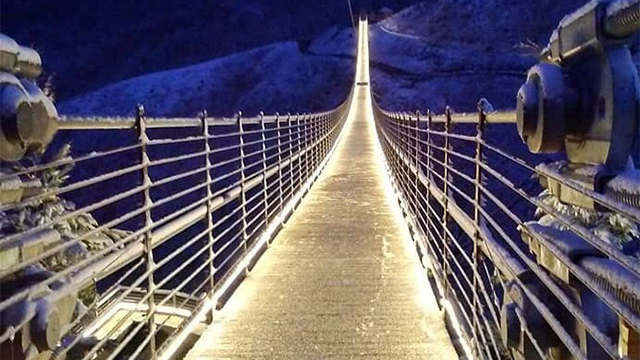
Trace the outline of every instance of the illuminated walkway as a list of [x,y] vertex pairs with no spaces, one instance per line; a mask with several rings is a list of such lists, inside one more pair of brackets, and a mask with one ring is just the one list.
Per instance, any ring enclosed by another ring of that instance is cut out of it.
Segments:
[[330,162],[307,196],[248,277],[244,281],[189,353],[187,359],[432,359],[444,360],[457,358],[445,328],[444,321],[412,250],[409,234],[394,203],[380,158],[381,154],[374,131],[368,82],[368,49],[365,29],[361,41],[356,80],[365,84],[356,87],[354,98],[342,138]]

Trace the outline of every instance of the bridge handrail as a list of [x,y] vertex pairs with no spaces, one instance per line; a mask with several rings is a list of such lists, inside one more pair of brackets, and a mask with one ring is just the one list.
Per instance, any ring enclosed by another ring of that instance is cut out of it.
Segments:
[[[136,126],[137,117],[111,116],[76,116],[64,115],[60,117],[58,125],[59,129],[64,130],[113,129],[134,129]],[[147,117],[146,122],[147,128],[194,128],[202,126],[202,122],[198,117],[191,118],[177,117],[173,118],[169,117]],[[271,115],[244,117],[243,124],[259,124],[263,119],[266,124],[276,123],[274,121],[286,122],[286,115],[273,114]],[[234,125],[237,121],[237,117],[208,117],[206,119],[208,126],[225,126]],[[328,111],[313,113],[314,117],[321,116],[325,116],[331,114],[333,110]],[[304,115],[306,114],[290,114],[291,116]]]
[[[0,250],[17,250],[17,261],[0,265],[0,280],[35,271],[43,276],[28,285],[0,298],[0,313],[4,314],[25,308],[13,321],[0,335],[1,354],[10,351],[16,337],[35,333],[33,344],[42,344],[41,333],[52,333],[64,342],[41,345],[51,348],[58,357],[72,352],[74,357],[89,359],[99,352],[111,351],[112,357],[121,352],[144,327],[148,331],[128,356],[134,357],[147,349],[157,356],[167,356],[217,307],[221,305],[240,279],[248,270],[316,178],[333,150],[343,125],[351,102],[353,89],[347,100],[333,110],[313,113],[244,117],[240,114],[232,118],[208,117],[205,112],[198,118],[146,118],[141,108],[136,117],[63,117],[59,123],[59,137],[70,131],[83,131],[83,135],[97,138],[107,131],[138,138],[131,144],[21,168],[10,174],[0,174],[0,181],[36,179],[43,174],[75,166],[80,170],[102,162],[105,166],[89,177],[76,179],[35,193],[16,203],[0,204],[0,212],[18,212],[62,195],[68,201],[80,195],[81,204],[5,236],[0,241]],[[43,269],[41,264],[56,259],[61,262],[74,248],[88,246],[95,237],[103,237],[121,227],[113,241],[96,250],[86,251],[69,264]],[[95,224],[78,233],[63,232],[70,222],[86,221],[89,217]],[[114,348],[109,342],[123,328],[131,332]],[[78,292],[87,290],[94,294],[79,307]],[[52,310],[64,326],[50,321],[39,323],[39,318],[51,316]],[[161,329],[173,329],[162,343],[155,339]],[[135,320],[141,305],[146,307],[144,321]],[[126,313],[116,321],[110,318],[118,308]],[[88,195],[101,186],[104,196]],[[102,211],[99,224],[89,215]],[[41,251],[28,254],[34,246]],[[132,156],[139,161],[128,161]],[[119,187],[111,192],[105,189]]]
[[[532,162],[542,161],[517,148],[496,145],[496,136],[515,137],[515,113],[497,113],[453,114],[448,110],[442,115],[385,111],[374,102],[374,115],[388,170],[409,224],[416,236],[419,252],[425,257],[443,302],[460,324],[459,331],[471,356],[482,359],[499,359],[518,348],[515,332],[522,327],[530,356],[547,358],[549,349],[555,346],[579,359],[586,359],[601,354],[617,359],[625,358],[619,347],[626,345],[602,325],[600,317],[613,317],[620,333],[640,330],[640,261],[607,242],[588,228],[535,195],[541,188],[523,174],[532,175],[562,184],[611,212],[638,224],[640,210],[609,195],[599,193],[563,176],[551,166],[535,166]],[[527,217],[536,210],[547,217],[537,223]],[[597,311],[588,311],[581,306],[581,301],[597,303]],[[584,293],[593,294],[597,300],[583,300]],[[577,298],[567,289],[581,289]],[[507,169],[504,164],[515,165],[516,171]],[[552,219],[561,229],[548,226]],[[573,323],[581,325],[578,330],[570,328]]]

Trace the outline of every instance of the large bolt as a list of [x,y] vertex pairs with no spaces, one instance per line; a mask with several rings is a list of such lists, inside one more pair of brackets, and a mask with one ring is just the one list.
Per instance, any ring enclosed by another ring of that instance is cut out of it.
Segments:
[[517,128],[520,135],[524,141],[535,132],[538,119],[538,85],[528,80],[520,89],[517,96]]
[[0,160],[9,161],[18,161],[28,152],[37,152],[42,150],[49,144],[57,130],[57,112],[52,102],[33,81],[41,72],[41,60],[39,55],[35,50],[20,46],[12,39],[7,36],[0,34],[0,103]]
[[513,302],[508,304],[504,304],[501,309],[500,322],[500,330],[502,339],[505,347],[515,349],[520,349],[520,341],[521,325],[516,312],[517,305]]
[[49,144],[57,130],[57,119],[58,115],[56,110],[51,101],[47,98],[39,87],[33,82],[26,80],[20,81],[30,96],[31,110],[30,118],[19,119],[18,126],[20,131],[20,135],[24,143],[29,145],[32,150],[37,151]]
[[543,153],[556,152],[564,149],[564,138],[566,134],[565,117],[565,90],[563,74],[559,65],[548,63],[542,63],[530,68],[526,83],[519,89],[517,100],[517,126],[520,135],[527,145],[532,153]]
[[37,307],[37,312],[36,316],[32,322],[31,333],[33,337],[33,343],[37,346],[38,350],[42,351],[54,349],[59,341],[62,334],[61,330],[62,326],[58,310],[50,304],[40,300]]

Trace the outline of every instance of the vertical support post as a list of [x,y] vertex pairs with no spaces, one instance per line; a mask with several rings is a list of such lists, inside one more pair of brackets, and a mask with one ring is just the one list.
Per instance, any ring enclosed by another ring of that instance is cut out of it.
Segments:
[[333,145],[333,141],[331,141],[331,136],[333,133],[332,128],[333,130],[332,120],[331,118],[327,116],[325,120],[325,131],[327,135],[326,139],[324,140],[326,141],[325,148],[325,156],[328,155],[332,145]]
[[146,128],[144,105],[138,104],[136,110],[136,125],[138,133],[138,139],[141,145],[140,150],[141,171],[142,183],[144,187],[143,192],[143,203],[145,218],[144,226],[147,230],[144,233],[143,246],[144,244],[144,257],[146,268],[148,274],[147,285],[148,296],[147,301],[148,308],[147,319],[148,330],[150,335],[149,348],[152,358],[156,357],[156,349],[155,334],[156,330],[155,315],[156,310],[155,299],[155,295],[156,285],[154,280],[155,264],[153,253],[152,234],[151,227],[153,223],[151,212],[151,208],[153,204],[150,194],[150,187],[152,184],[149,174],[149,166],[150,160],[148,156],[148,152],[147,145],[149,141]]
[[[240,153],[239,161],[241,178],[241,197],[242,235],[241,240],[244,254],[246,254],[248,249],[247,243],[248,239],[247,227],[247,221],[246,180],[245,165],[244,132],[242,117],[242,112],[237,112],[237,119],[238,137]],[[248,274],[248,265],[244,270]]]
[[275,112],[275,119],[277,139],[277,148],[278,174],[279,202],[278,207],[279,211],[282,211],[284,202],[283,193],[282,164],[282,143],[281,139],[282,135],[281,130],[281,123],[279,113]]
[[266,129],[264,116],[264,112],[261,111],[259,115],[260,119],[261,137],[261,142],[262,150],[261,148],[262,156],[262,173],[263,181],[262,179],[263,193],[263,204],[264,210],[263,214],[264,220],[264,227],[265,229],[269,221],[268,202],[268,193],[267,168],[266,145]]
[[327,119],[326,115],[324,115],[320,118],[319,123],[319,131],[320,145],[319,152],[320,150],[319,160],[319,164],[321,163],[326,155],[327,151],[327,139],[326,135],[327,135],[326,119]]
[[326,139],[325,152],[325,156],[328,155],[328,154],[331,149],[333,145],[333,138],[332,140],[333,132],[333,117],[328,117],[325,121],[325,130],[327,135]]
[[306,120],[306,141],[307,145],[306,147],[307,151],[306,152],[307,156],[306,157],[307,169],[306,173],[305,180],[307,180],[311,177],[313,165],[313,140],[314,136],[313,131],[313,114],[309,113]]
[[327,138],[328,137],[324,136],[328,134],[327,120],[327,117],[326,115],[321,118],[320,125],[320,131],[321,145],[320,152],[321,150],[320,158],[320,162],[322,162],[328,151],[327,142]]
[[396,181],[394,183],[397,188],[398,184],[399,176],[398,178],[399,170],[398,165],[400,162],[400,153],[401,149],[400,144],[400,113],[396,113],[394,117],[393,126],[393,132],[391,140],[391,146],[395,149],[393,159],[393,169],[392,171],[393,177]]
[[419,226],[419,206],[420,202],[419,197],[419,189],[420,177],[419,177],[421,169],[420,160],[420,141],[419,137],[420,131],[420,119],[421,115],[420,110],[416,111],[416,115],[414,133],[414,142],[415,146],[414,151],[415,156],[414,161],[415,168],[414,185],[414,221],[416,222],[416,226]]
[[288,144],[289,162],[289,192],[288,196],[290,199],[294,191],[293,168],[293,153],[292,149],[293,147],[292,126],[292,122],[291,115],[289,112],[287,115],[288,137],[288,141],[289,145]]
[[323,136],[323,123],[324,115],[317,117],[316,124],[316,140],[317,144],[316,161],[316,169],[317,169],[322,161],[323,157],[323,143],[324,145]]
[[312,141],[313,147],[313,153],[312,172],[315,172],[319,163],[319,150],[321,146],[319,142],[320,136],[319,136],[321,120],[321,116],[315,115],[312,124],[313,143]]
[[410,212],[411,204],[411,199],[409,196],[410,192],[411,178],[411,165],[413,153],[411,138],[411,123],[412,117],[410,113],[405,113],[403,125],[403,129],[405,145],[405,153],[404,155],[406,160],[403,167],[405,170],[404,172],[405,178],[403,182],[403,189],[402,193],[407,195],[405,197],[407,203],[405,207],[407,212]]
[[[388,131],[389,129],[388,138],[388,146],[394,150],[398,150],[397,128],[397,124],[399,120],[399,115],[395,113],[391,115],[391,117],[388,123]],[[397,174],[396,170],[397,164],[398,151],[391,151],[391,159],[390,164],[391,170],[391,174],[394,180],[396,180],[397,180]],[[396,181],[394,181],[395,185]]]
[[332,137],[333,133],[333,117],[327,117],[326,124],[326,131],[329,136],[327,137],[326,154],[327,156],[333,145]]
[[404,116],[405,116],[404,112],[400,113],[399,112],[397,125],[398,127],[398,140],[400,147],[400,152],[399,152],[402,156],[404,153],[404,149],[405,145],[404,140],[404,126],[403,128],[404,122]]
[[433,236],[430,225],[431,223],[432,216],[430,208],[431,204],[431,188],[432,184],[431,179],[432,163],[431,159],[432,155],[431,142],[431,132],[433,128],[433,117],[432,113],[428,108],[427,113],[427,127],[425,136],[426,138],[426,176],[427,180],[426,189],[426,222],[427,232],[428,236],[431,235],[429,239],[432,245],[434,241]]
[[405,114],[406,113],[402,112],[399,117],[398,126],[398,136],[400,147],[398,166],[399,174],[399,180],[397,183],[399,187],[400,198],[402,198],[402,191],[404,180],[405,175],[403,166],[405,154],[406,147],[404,130]]
[[[211,200],[213,196],[211,187],[212,183],[210,154],[211,156],[211,147],[209,143],[209,135],[207,119],[207,111],[203,110],[200,114],[202,133],[204,140],[204,145],[205,157],[204,161],[206,190],[206,221],[205,225],[207,229],[208,251],[209,283],[209,290],[212,296],[215,286],[215,272],[216,272],[214,263],[215,257],[215,253],[213,249],[214,244],[213,229],[213,217],[211,204]],[[208,311],[207,319],[210,324],[213,320],[213,308]]]
[[312,115],[308,114],[303,115],[304,123],[304,142],[305,154],[304,158],[305,160],[305,164],[304,179],[302,183],[306,182],[310,175],[310,149],[311,145],[309,128],[310,124],[310,116]]
[[324,142],[323,151],[323,158],[328,155],[329,152],[331,147],[331,119],[329,116],[325,116],[324,120],[323,121],[323,133],[324,139],[323,144]]
[[444,182],[443,187],[444,197],[444,201],[442,221],[442,228],[444,251],[444,282],[445,294],[447,294],[449,290],[449,263],[450,251],[448,231],[449,209],[448,210],[449,196],[449,161],[450,139],[449,135],[451,128],[451,110],[449,106],[447,106],[445,112],[446,116],[444,134],[444,169],[443,174]]
[[406,178],[405,163],[406,154],[408,153],[406,146],[407,146],[405,129],[406,117],[406,113],[402,112],[400,116],[399,126],[400,152],[400,158],[398,163],[399,167],[400,176],[398,181],[400,198],[401,200],[403,197]]
[[[406,113],[405,118],[404,129],[406,145],[405,144],[406,151],[405,158],[406,156],[405,171],[405,182],[404,189],[403,193],[406,193],[406,207],[408,212],[410,212],[411,206],[411,198],[409,195],[411,194],[410,187],[412,187],[411,174],[411,166],[413,155],[413,144],[411,138],[412,126],[411,128],[412,114],[410,113]],[[406,214],[409,216],[410,214]]]
[[297,124],[297,153],[298,175],[297,190],[301,189],[302,185],[302,142],[301,140],[303,132],[302,127],[302,123],[304,114],[301,119],[299,112],[296,116]]
[[389,114],[385,119],[384,123],[381,123],[382,129],[381,133],[385,135],[384,138],[384,143],[387,151],[389,155],[388,160],[388,165],[390,172],[390,176],[394,178],[394,173],[393,171],[395,164],[394,165],[395,159],[395,152],[390,150],[394,149],[394,143],[391,138],[393,135],[393,130],[395,119],[393,114]]
[[397,151],[392,151],[391,169],[391,173],[394,180],[394,184],[397,184],[397,168],[399,153],[399,149],[398,142],[399,144],[398,129],[398,124],[400,119],[399,114],[395,113],[392,116],[389,126],[390,131],[389,134],[390,139],[389,140],[391,148]]
[[480,103],[478,105],[478,122],[476,132],[475,171],[474,211],[474,221],[475,227],[473,243],[473,252],[472,256],[473,262],[473,287],[474,291],[473,300],[473,342],[474,340],[473,352],[474,356],[478,357],[480,353],[480,346],[478,337],[479,327],[479,323],[478,312],[480,311],[479,286],[480,279],[479,276],[479,260],[480,262],[479,243],[482,240],[480,236],[481,218],[481,214],[480,209],[482,205],[481,193],[482,175],[482,169],[481,164],[483,160],[482,145],[482,141],[486,119],[486,115]]
[[410,150],[406,147],[410,144],[407,140],[407,113],[403,112],[400,118],[400,143],[401,147],[400,156],[400,180],[397,185],[400,185],[400,197],[404,198],[407,182],[407,177],[406,160]]
[[315,126],[314,115],[310,114],[307,120],[308,124],[308,138],[307,140],[309,144],[308,147],[309,155],[308,166],[307,179],[311,178],[313,173],[315,158]]

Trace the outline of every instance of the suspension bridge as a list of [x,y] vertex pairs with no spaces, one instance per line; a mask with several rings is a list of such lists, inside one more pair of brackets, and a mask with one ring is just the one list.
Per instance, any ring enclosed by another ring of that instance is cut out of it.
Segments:
[[[533,69],[519,96],[518,112],[493,112],[480,100],[477,114],[390,112],[380,108],[372,97],[369,69],[368,22],[359,20],[356,70],[351,94],[337,109],[321,113],[222,118],[202,114],[197,118],[150,118],[140,105],[135,118],[63,117],[51,128],[21,126],[3,134],[3,160],[19,159],[31,149],[51,141],[62,149],[53,158],[15,166],[0,173],[2,237],[0,241],[0,359],[318,359],[640,359],[640,266],[628,242],[615,240],[634,236],[640,215],[635,171],[628,169],[593,180],[601,165],[573,167],[558,159],[550,163],[529,149],[557,149],[558,135],[542,132],[557,109],[557,98],[546,99],[551,90],[532,93],[529,88],[556,85],[552,69]],[[580,158],[588,157],[593,142],[608,169],[614,169],[617,159],[637,163],[633,138],[605,147],[602,142],[630,129],[637,133],[637,112],[609,106],[594,110],[600,118],[615,124],[582,142]],[[548,48],[548,60],[560,56],[571,74],[571,56],[584,44],[563,42]],[[628,36],[629,20],[640,12],[632,9],[608,22],[607,32]],[[92,150],[71,156],[64,141],[82,137]],[[627,97],[638,102],[638,86],[610,100],[617,105]],[[638,80],[636,69],[612,76],[613,81]],[[603,8],[594,7],[580,13],[582,24]],[[605,222],[619,224],[616,234],[595,227]],[[557,38],[571,35],[571,24],[565,23]],[[47,104],[32,109],[58,117]],[[569,160],[574,158],[571,133],[566,143]],[[619,39],[605,51],[616,51],[624,45]],[[34,65],[34,54],[16,61]],[[24,66],[26,79],[33,77],[32,67]],[[626,66],[624,55],[610,55]]]

